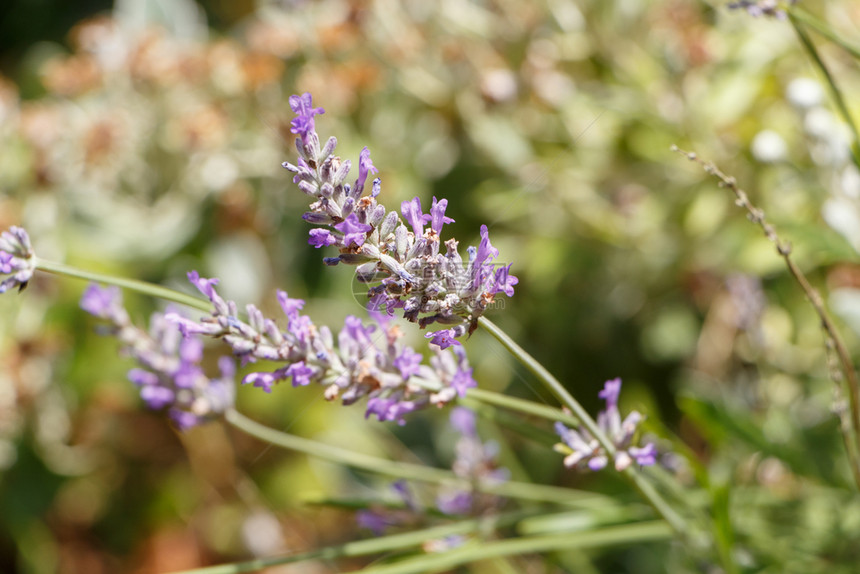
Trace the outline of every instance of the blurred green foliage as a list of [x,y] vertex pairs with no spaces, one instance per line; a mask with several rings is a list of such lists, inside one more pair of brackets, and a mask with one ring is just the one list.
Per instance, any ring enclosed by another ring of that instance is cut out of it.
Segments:
[[[0,228],[22,224],[42,257],[185,289],[186,270],[221,278],[225,296],[273,310],[275,287],[309,300],[306,310],[318,324],[338,325],[360,305],[350,297],[350,272],[322,267],[320,253],[306,245],[305,200],[278,164],[294,156],[286,97],[309,90],[327,113],[316,121],[321,134],[338,136],[340,155],[353,159],[368,144],[383,182],[382,202],[391,208],[412,196],[448,198],[453,232],[463,245],[475,244],[481,223],[520,279],[516,295],[491,316],[595,412],[602,381],[619,376],[626,381],[622,409],[646,411],[655,432],[688,448],[693,460],[674,469],[692,486],[697,476],[724,546],[741,568],[761,572],[853,572],[860,547],[860,511],[840,440],[823,337],[817,319],[772,248],[712,180],[668,149],[672,143],[695,150],[736,177],[794,247],[799,264],[829,296],[856,358],[860,278],[860,176],[848,157],[845,130],[788,24],[685,0],[490,2],[349,1],[170,2],[119,0],[111,12],[67,28],[98,2],[70,5],[44,1],[4,6],[0,87]],[[39,274],[23,295],[0,297],[0,572],[155,572],[338,543],[356,536],[350,512],[302,504],[312,499],[379,496],[384,481],[264,446],[215,423],[179,436],[156,414],[145,412],[124,377],[129,366],[76,308],[83,285]],[[271,426],[372,454],[444,465],[451,460],[444,415],[425,415],[400,428],[364,422],[361,412],[324,403],[316,389],[280,389],[271,395],[244,388],[239,390],[240,409]],[[621,491],[616,479],[566,474],[549,446],[510,436],[487,421],[485,430],[503,443],[502,457],[519,480]],[[703,571],[665,543],[589,554],[559,553],[546,559],[546,572],[578,567],[609,572]],[[478,380],[486,388],[552,403],[488,336],[478,331],[466,345]],[[856,60],[833,44],[815,39],[857,114],[860,79]],[[857,37],[860,9],[850,0],[835,0],[813,10],[842,37]],[[160,303],[128,295],[131,315],[141,322]],[[537,568],[538,557],[522,557],[511,568]],[[311,571],[335,571],[335,565],[319,563]],[[31,16],[50,5],[50,19]]]

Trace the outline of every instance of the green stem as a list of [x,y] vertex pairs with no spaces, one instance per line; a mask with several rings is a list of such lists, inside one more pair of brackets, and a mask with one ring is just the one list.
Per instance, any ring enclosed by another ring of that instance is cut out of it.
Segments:
[[[611,459],[615,456],[616,451],[615,447],[591,416],[555,377],[502,330],[486,317],[479,317],[479,324],[495,338],[518,360],[541,381],[548,390],[553,393],[564,406],[571,410],[588,432],[595,438]],[[690,534],[686,521],[676,513],[643,476],[630,465],[623,473],[660,516],[662,516],[675,532],[684,537]]]
[[[377,574],[397,574],[420,573],[449,570],[461,565],[493,558],[548,551],[591,548],[667,539],[671,533],[662,522],[646,522],[634,524],[610,527],[594,531],[522,537],[474,544],[467,543],[460,547],[441,553],[429,553],[391,564],[367,567],[361,571]],[[429,540],[438,540],[449,536],[477,533],[508,524],[515,523],[519,518],[516,514],[492,519],[465,520],[452,525],[439,526],[418,531],[355,542],[287,556],[270,558],[183,571],[174,574],[236,574],[258,570],[272,566],[309,560],[329,560],[346,557],[355,557],[415,547]]]
[[278,431],[256,422],[235,410],[230,410],[225,413],[226,421],[238,429],[267,443],[283,448],[304,453],[313,457],[371,472],[388,476],[438,484],[453,484],[460,485],[464,488],[474,488],[482,492],[518,499],[542,502],[548,502],[592,508],[614,503],[610,497],[563,488],[510,481],[497,484],[476,484],[458,477],[451,471],[414,464],[392,461],[360,453],[353,450],[337,447]]
[[846,41],[842,38],[834,33],[830,26],[799,7],[795,6],[789,8],[788,11],[792,16],[834,43],[856,58],[860,59],[860,48]]
[[235,574],[250,572],[272,566],[309,560],[331,560],[339,558],[363,556],[419,546],[428,540],[440,539],[454,535],[463,535],[501,528],[514,524],[534,513],[517,512],[491,517],[459,521],[453,524],[442,525],[410,532],[351,542],[286,556],[268,558],[183,571],[174,574]]
[[126,288],[147,295],[167,300],[208,312],[211,311],[211,303],[203,299],[182,293],[175,290],[138,280],[124,278],[82,270],[65,264],[46,260],[36,257],[35,261],[37,269],[45,272]]
[[661,520],[642,523],[610,527],[598,530],[569,533],[571,532],[508,539],[470,544],[441,553],[427,554],[387,565],[373,566],[362,569],[366,574],[406,574],[451,571],[461,565],[492,559],[518,555],[639,543],[648,541],[665,540],[671,536],[671,531]]
[[532,415],[552,421],[558,421],[570,426],[579,425],[579,419],[557,408],[478,388],[472,388],[467,391],[467,398],[489,405],[515,411],[524,414]]
[[841,116],[848,126],[852,134],[853,142],[850,147],[853,160],[856,166],[860,169],[860,134],[841,92],[833,76],[824,62],[814,44],[804,28],[798,17],[793,11],[788,11],[789,19],[795,30],[803,46],[826,80],[833,98]]

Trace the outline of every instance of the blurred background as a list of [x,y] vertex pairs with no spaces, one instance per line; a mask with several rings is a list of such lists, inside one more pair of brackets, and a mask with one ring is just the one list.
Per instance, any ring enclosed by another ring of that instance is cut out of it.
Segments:
[[[718,484],[764,489],[792,519],[773,526],[736,514],[737,537],[751,537],[749,554],[767,562],[769,544],[791,534],[805,539],[804,552],[842,556],[860,541],[860,507],[843,489],[850,481],[832,407],[836,403],[819,323],[769,243],[702,170],[669,150],[673,142],[715,162],[736,178],[794,247],[798,263],[824,293],[854,351],[860,324],[860,175],[848,152],[849,135],[789,24],[728,10],[720,3],[668,0],[415,1],[187,0],[6,0],[0,8],[0,227],[25,226],[40,257],[184,289],[187,270],[221,278],[224,296],[275,312],[275,288],[309,300],[305,310],[318,323],[336,327],[362,307],[352,297],[350,268],[324,268],[321,252],[307,246],[306,199],[279,164],[295,158],[287,97],[308,91],[327,113],[316,120],[321,137],[337,136],[340,155],[353,161],[367,144],[382,178],[381,202],[392,208],[411,197],[449,199],[450,233],[464,245],[476,244],[482,223],[520,281],[515,296],[490,315],[596,413],[604,380],[623,377],[622,409],[647,413],[653,433],[682,440]],[[386,498],[386,481],[262,445],[216,422],[180,435],[157,413],[146,411],[124,375],[130,366],[76,306],[84,283],[38,274],[24,293],[0,297],[0,572],[159,572],[339,543],[359,536],[350,512],[320,503],[333,498]],[[452,459],[447,413],[420,413],[403,428],[363,421],[363,409],[325,403],[320,390],[280,387],[271,395],[239,388],[239,410],[275,428],[373,454],[443,466]],[[502,444],[501,461],[521,480],[617,492],[626,488],[610,475],[582,476],[565,471],[549,446],[508,435],[487,419],[481,430]],[[481,387],[554,404],[490,337],[479,331],[465,344]],[[670,548],[655,544],[591,556],[595,571],[665,572]],[[856,113],[860,82],[856,59],[822,41],[819,48]],[[860,37],[860,6],[850,0],[832,0],[816,14],[844,38]],[[128,293],[125,300],[139,324],[163,304]],[[365,563],[309,563],[275,572],[328,572]],[[519,572],[542,566],[538,556],[514,561]],[[675,471],[692,481],[689,465],[677,460]],[[563,555],[538,571],[566,568]],[[417,349],[424,348],[420,333],[405,327]]]

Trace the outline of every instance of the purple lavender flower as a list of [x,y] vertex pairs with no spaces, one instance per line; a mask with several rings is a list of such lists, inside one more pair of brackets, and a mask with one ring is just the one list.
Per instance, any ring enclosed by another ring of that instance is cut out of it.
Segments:
[[352,213],[341,223],[334,225],[334,228],[344,234],[343,244],[348,247],[353,244],[359,247],[365,242],[367,232],[372,230],[371,226],[360,222],[356,214]]
[[394,492],[404,508],[375,508],[363,509],[357,513],[356,518],[359,527],[366,528],[374,532],[378,536],[384,534],[389,528],[414,522],[416,517],[424,512],[423,508],[417,503],[413,494],[404,480],[397,480],[391,484],[391,488]]
[[447,207],[448,201],[446,198],[438,202],[434,195],[432,206],[430,211],[431,217],[431,228],[438,236],[440,233],[444,224],[453,223],[454,219],[445,216],[445,212]]
[[401,212],[413,229],[413,233],[416,238],[423,237],[424,233],[423,225],[432,220],[432,216],[422,212],[420,198],[416,197],[409,201],[403,201],[401,205]]
[[474,412],[466,407],[453,407],[449,418],[452,428],[462,435],[476,436],[476,417]]
[[391,525],[390,519],[385,515],[378,511],[363,509],[356,514],[356,521],[359,527],[371,530],[375,536],[382,536],[387,528]]
[[[632,446],[633,438],[643,417],[636,411],[632,411],[623,421],[617,407],[621,386],[621,378],[606,381],[604,388],[598,395],[606,401],[606,409],[599,413],[597,422],[599,427],[615,447],[614,464],[616,469],[622,471],[635,461],[640,466],[655,465],[657,452],[656,447],[652,442],[642,447]],[[566,455],[564,461],[566,467],[588,468],[594,472],[603,468],[609,463],[609,456],[595,438],[584,427],[574,431],[558,421],[554,427],[562,442],[556,445],[556,450]]]
[[404,380],[408,380],[409,377],[420,372],[420,366],[423,356],[409,347],[404,347],[403,351],[394,360],[394,366],[398,368]]
[[425,334],[425,338],[431,339],[430,343],[439,346],[439,348],[443,350],[453,345],[461,345],[460,341],[454,338],[455,337],[455,333],[453,329],[446,329],[438,331],[432,332]]
[[[742,0],[733,2],[726,5],[730,10],[739,9],[745,10],[749,14],[754,17],[760,17],[762,16],[771,17],[782,20],[786,19],[787,15],[784,9],[780,8],[780,3],[776,0]],[[789,4],[792,5],[796,3],[796,0],[789,0]]]
[[122,297],[120,289],[115,286],[102,287],[93,283],[88,286],[85,290],[80,301],[80,305],[82,309],[92,315],[101,319],[105,319],[115,323],[122,323],[127,321],[127,314],[122,305]]
[[337,239],[330,231],[322,229],[316,228],[311,230],[310,229],[308,243],[316,248],[326,247],[337,243]]
[[314,116],[322,114],[326,111],[322,108],[314,108],[312,104],[312,97],[310,93],[306,93],[300,96],[294,95],[289,98],[289,104],[296,117],[291,122],[291,132],[300,135],[303,141],[307,142],[308,134],[315,131],[315,127]]
[[244,364],[264,360],[282,364],[273,371],[250,372],[241,381],[272,393],[276,384],[291,378],[295,387],[318,383],[325,385],[325,397],[329,400],[340,398],[346,406],[364,397],[367,401],[366,417],[375,416],[381,421],[393,421],[403,425],[408,413],[431,406],[441,406],[454,400],[475,384],[464,351],[454,356],[449,352],[437,350],[428,365],[422,364],[420,354],[398,342],[402,333],[396,325],[389,325],[388,318],[376,313],[378,325],[365,325],[358,317],[348,316],[336,338],[328,328],[315,326],[310,318],[300,313],[305,301],[289,297],[284,291],[277,292],[278,300],[287,319],[287,329],[280,329],[273,319],[266,318],[253,304],[246,307],[247,321],[239,319],[237,304],[222,298],[216,290],[217,280],[201,278],[196,272],[191,272],[188,279],[214,304],[212,313],[196,322],[175,313],[167,313],[166,319],[176,325],[182,334],[191,337],[203,335],[226,341]]
[[518,284],[518,278],[510,274],[510,270],[511,264],[506,267],[502,266],[495,271],[494,280],[494,284],[491,291],[494,294],[499,292],[503,292],[509,296],[513,296],[514,291],[513,287]]
[[0,282],[0,294],[17,287],[20,292],[26,287],[36,268],[35,256],[27,233],[23,228],[14,226],[0,234],[0,275],[10,275]]
[[[483,443],[477,433],[476,418],[474,413],[467,408],[458,406],[452,409],[450,416],[451,425],[461,435],[456,444],[456,458],[451,468],[457,476],[473,483],[498,484],[509,480],[509,473],[507,469],[499,467],[497,463],[498,445],[493,442]],[[500,499],[490,495],[482,495],[471,489],[466,490],[448,487],[441,490],[436,500],[437,509],[446,514],[459,514],[480,513],[499,505]]]
[[[158,313],[152,315],[149,334],[134,326],[123,306],[119,289],[91,284],[84,293],[79,304],[85,311],[110,323],[110,332],[118,338],[124,351],[138,361],[139,367],[131,369],[128,374],[129,380],[140,388],[140,398],[153,410],[166,410],[179,429],[184,430],[223,413],[234,405],[235,382],[235,365],[228,357],[222,357],[219,361],[220,377],[208,378],[200,365],[203,355],[202,342],[198,339],[184,337],[177,323]],[[214,281],[201,280],[195,276],[197,286],[214,294]]]
[[[372,193],[364,195],[367,177],[376,171],[366,147],[360,153],[358,178],[352,187],[346,182],[351,163],[333,155],[337,141],[331,137],[320,150],[318,134],[308,130],[297,142],[299,157],[295,164],[285,162],[282,166],[294,173],[293,182],[305,193],[315,199],[303,217],[308,222],[332,227],[345,235],[344,239],[321,232],[312,232],[309,244],[319,247],[330,245],[340,248],[340,256],[323,258],[327,266],[342,263],[359,266],[356,271],[359,281],[369,284],[368,307],[375,310],[384,309],[390,314],[396,309],[403,309],[403,316],[423,328],[433,323],[448,325],[468,325],[469,332],[475,328],[477,320],[501,293],[512,297],[518,281],[510,272],[510,265],[498,270],[498,250],[490,243],[487,226],[481,226],[481,240],[478,248],[469,248],[470,258],[465,262],[457,250],[458,242],[452,238],[443,242],[440,235],[444,225],[454,221],[445,215],[447,200],[434,198],[429,214],[424,214],[418,197],[402,202],[400,213],[388,210],[376,200],[381,185],[379,179],[374,180]],[[290,99],[306,103],[294,106],[304,126],[311,106],[309,93]],[[454,332],[459,337],[468,331],[464,329]]]
[[378,170],[373,164],[370,157],[370,150],[365,146],[360,153],[359,160],[359,176],[355,183],[352,193],[355,196],[360,197],[363,192],[367,177],[370,173],[377,174]]
[[319,374],[319,370],[314,368],[308,367],[303,361],[299,361],[290,365],[285,372],[293,381],[293,386],[307,386],[315,376]]

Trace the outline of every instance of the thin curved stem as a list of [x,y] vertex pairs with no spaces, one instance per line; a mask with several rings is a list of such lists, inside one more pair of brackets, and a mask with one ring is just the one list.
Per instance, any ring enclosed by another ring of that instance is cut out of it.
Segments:
[[568,425],[579,425],[579,419],[557,408],[483,389],[477,388],[468,389],[466,398],[485,404],[514,411],[523,414],[531,415],[552,421],[558,421]]
[[46,260],[35,257],[36,269],[53,274],[60,275],[122,287],[147,295],[171,301],[204,311],[211,311],[211,302],[168,288],[143,281],[118,277],[79,269],[65,264]]
[[[736,205],[746,210],[751,222],[759,226],[766,238],[774,244],[779,255],[783,260],[789,272],[801,288],[818,316],[824,331],[838,358],[844,383],[847,388],[849,403],[849,415],[840,428],[846,448],[846,452],[856,485],[860,488],[860,382],[849,352],[842,340],[839,330],[825,307],[822,297],[810,283],[805,274],[797,266],[792,258],[792,248],[790,243],[781,239],[774,226],[767,221],[764,211],[752,203],[744,190],[740,188],[735,178],[724,173],[714,163],[699,158],[696,153],[684,151],[673,145],[673,151],[702,166],[706,173],[717,178],[722,186],[730,190],[736,198]],[[831,374],[834,382],[839,389],[843,383]]]
[[860,48],[839,36],[831,29],[829,25],[813,16],[813,15],[797,6],[792,6],[787,9],[789,14],[832,42],[837,45],[857,59],[860,59]]
[[459,521],[453,524],[442,525],[409,532],[350,542],[337,546],[332,546],[285,556],[280,556],[182,571],[173,574],[236,574],[256,571],[270,566],[312,560],[331,560],[339,558],[364,556],[397,550],[417,547],[428,540],[439,539],[455,535],[464,535],[482,531],[486,529],[495,529],[512,525],[534,513],[515,512],[497,516]]
[[[495,338],[518,360],[541,381],[548,390],[553,393],[564,406],[571,410],[585,428],[599,443],[610,457],[614,457],[616,450],[612,443],[585,409],[548,370],[521,347],[502,330],[486,317],[479,317],[479,325]],[[677,534],[685,537],[690,534],[686,521],[672,509],[669,505],[647,480],[631,466],[621,473],[629,479],[640,493]]]
[[837,109],[851,132],[853,140],[850,146],[852,158],[856,166],[860,169],[860,132],[846,103],[841,90],[808,34],[796,13],[788,11],[789,19],[803,46],[814,63],[821,72],[826,81]]
[[[560,550],[580,549],[667,539],[672,532],[661,522],[647,522],[608,527],[597,530],[573,533],[569,532],[512,538],[466,545],[441,553],[431,553],[385,565],[369,566],[361,571],[377,574],[402,574],[449,570],[458,566],[482,560],[530,553]],[[183,571],[174,574],[236,574],[255,571],[272,566],[309,560],[331,559],[361,556],[415,547],[429,540],[440,539],[449,536],[480,532],[487,527],[488,519],[474,519],[418,531],[347,543],[342,545],[291,555]],[[492,525],[496,527],[517,522],[518,516],[512,515],[495,518]]]
[[267,443],[286,449],[304,453],[316,458],[371,472],[388,476],[438,484],[454,484],[461,485],[465,488],[474,488],[482,492],[524,500],[562,504],[594,508],[614,503],[610,497],[563,488],[510,481],[497,484],[476,484],[458,477],[451,471],[422,465],[392,461],[360,453],[353,450],[334,446],[275,430],[250,419],[235,410],[228,410],[225,414],[226,421],[236,428]]

